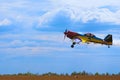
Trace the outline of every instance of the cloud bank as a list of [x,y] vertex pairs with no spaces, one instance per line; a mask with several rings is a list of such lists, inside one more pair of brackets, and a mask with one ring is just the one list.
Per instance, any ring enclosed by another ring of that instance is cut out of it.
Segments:
[[[27,0],[15,1],[14,0],[10,2],[4,1],[0,3],[0,11],[2,20],[9,19],[9,23],[11,22],[15,22],[15,21],[19,23],[20,24],[25,24],[25,23],[32,26],[36,23],[38,27],[42,27],[45,24],[49,26],[49,23],[55,18],[53,17],[59,16],[56,14],[63,13],[65,14],[63,15],[69,17],[72,21],[72,23],[77,22],[87,23],[87,22],[91,21],[105,23],[110,23],[120,25],[120,9],[119,11],[120,6],[120,4],[119,6],[120,1],[116,0],[110,0],[112,1],[106,0],[107,1],[95,0],[90,0],[92,1],[86,0],[70,0],[72,1],[66,0],[57,1],[55,0],[46,0],[42,2],[38,0],[39,1],[31,1]],[[3,24],[3,22],[0,23],[1,24]],[[32,4],[32,8],[31,6]]]

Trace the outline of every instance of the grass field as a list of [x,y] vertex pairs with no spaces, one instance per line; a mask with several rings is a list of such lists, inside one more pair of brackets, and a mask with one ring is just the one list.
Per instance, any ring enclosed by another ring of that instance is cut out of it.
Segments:
[[120,76],[114,75],[110,76],[104,75],[105,76],[97,75],[98,76],[93,75],[89,76],[91,75],[79,75],[75,76],[77,75],[72,76],[68,76],[58,75],[60,76],[56,75],[50,75],[52,76],[46,75],[42,76],[38,75],[40,76],[30,75],[2,75],[4,76],[0,76],[0,80],[120,80]]

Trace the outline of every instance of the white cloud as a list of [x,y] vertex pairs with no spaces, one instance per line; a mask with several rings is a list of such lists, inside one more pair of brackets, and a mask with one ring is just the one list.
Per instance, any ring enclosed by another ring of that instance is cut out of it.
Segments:
[[113,45],[116,46],[120,47],[120,39],[114,39],[113,41]]
[[[64,43],[65,42],[67,42],[67,38],[65,41],[63,41],[63,34],[61,33],[54,33],[46,32],[48,33],[40,32],[38,33],[30,33],[16,34],[7,34],[1,35],[0,40],[1,38],[0,45],[1,43],[0,47],[16,47],[31,46],[44,46],[45,45],[54,47],[55,46],[60,46],[61,44],[61,47]],[[1,41],[4,40],[6,41]]]
[[7,19],[3,19],[5,20],[0,21],[0,26],[4,26],[12,24],[11,23],[11,21]]
[[117,8],[120,8],[120,5],[117,3],[120,3],[120,1],[113,0],[109,1],[108,0],[106,1],[96,0],[98,1],[94,0],[90,0],[92,1],[86,0],[70,0],[72,1],[66,0],[57,1],[55,0],[51,0],[52,5],[50,5],[54,7],[54,10],[60,8],[60,11],[59,12],[63,11],[67,13],[68,15],[66,16],[69,16],[73,21],[77,21],[77,22],[81,21],[85,23],[91,20],[96,20],[98,22],[107,22],[116,24],[120,24],[119,19],[120,21],[119,14],[119,9],[117,9],[117,10],[118,11],[112,12],[109,7],[103,7],[106,6],[111,6],[115,8],[115,11],[116,9]]
[[[62,0],[58,1],[54,0],[47,0],[40,2],[42,1],[36,1],[23,0],[19,1],[14,1],[10,2],[6,1],[2,1],[0,4],[0,12],[3,18],[13,18],[11,19],[22,23],[23,24],[29,24],[29,26],[35,24],[33,23],[38,23],[39,28],[40,27],[46,24],[47,26],[47,23],[51,22],[56,15],[57,14],[61,12],[65,12],[64,16],[66,16],[70,17],[73,22],[79,22],[81,21],[85,23],[92,20],[95,20],[99,22],[108,22],[116,24],[120,24],[120,10],[119,12],[120,4],[119,6],[120,1],[118,0],[107,0],[103,1],[99,0],[90,0],[92,1],[86,0]],[[116,11],[111,11],[111,8],[113,9]],[[106,7],[109,6],[111,7]]]
[[26,56],[31,55],[37,55],[41,54],[45,55],[48,54],[52,54],[52,52],[63,52],[71,50],[69,49],[71,48],[66,48],[62,47],[64,48],[60,47],[62,48],[58,47],[44,46],[30,46],[32,47],[28,46],[21,46],[23,47],[18,47],[14,48],[10,47],[6,48],[0,48],[0,51],[2,55],[3,53],[6,54],[17,55],[15,56],[24,55],[28,55]]
[[[115,24],[120,24],[119,12],[120,12],[119,10],[120,6],[118,3],[120,3],[120,1],[113,0],[109,1],[110,0],[105,1],[97,0],[98,1],[94,0],[91,1],[87,0],[70,0],[72,1],[66,0],[62,0],[58,1],[54,0],[48,0],[50,1],[49,6],[50,7],[48,7],[44,5],[41,7],[44,7],[46,11],[46,13],[45,13],[41,16],[40,17],[39,22],[39,26],[41,25],[42,27],[42,24],[45,24],[51,21],[56,15],[57,14],[61,12],[63,12],[67,13],[63,15],[70,17],[73,22],[78,22],[83,21],[81,22],[85,23],[92,20],[96,20],[98,22],[107,22]],[[116,11],[111,11],[111,8],[112,7],[113,10],[115,8]],[[110,7],[106,7],[108,6],[112,6]]]
[[[84,0],[84,1],[83,0],[71,0],[70,2],[69,0],[60,0],[60,1],[56,1],[56,0],[50,0],[54,5],[57,5],[61,7],[61,6],[66,6],[67,7],[67,6],[71,6],[71,7],[88,8],[89,9],[89,8],[93,8],[93,7],[96,8],[96,7],[106,6],[107,5],[108,6],[109,5],[109,6],[119,6],[120,7],[119,3],[120,1],[117,0],[110,0],[110,1],[109,0],[101,1],[101,0],[91,0],[91,1],[90,0]],[[55,3],[57,3],[55,4]],[[62,5],[60,6],[60,5]],[[58,4],[59,4],[59,5]]]
[[40,26],[40,27],[45,24],[47,24],[47,22],[50,22],[59,11],[59,9],[55,10],[54,10],[46,12],[45,14],[39,17],[39,22],[38,26]]

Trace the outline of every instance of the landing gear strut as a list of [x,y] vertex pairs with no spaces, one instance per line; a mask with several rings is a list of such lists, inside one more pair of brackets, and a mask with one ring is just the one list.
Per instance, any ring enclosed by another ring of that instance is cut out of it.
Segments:
[[110,48],[110,45],[108,45],[108,48]]

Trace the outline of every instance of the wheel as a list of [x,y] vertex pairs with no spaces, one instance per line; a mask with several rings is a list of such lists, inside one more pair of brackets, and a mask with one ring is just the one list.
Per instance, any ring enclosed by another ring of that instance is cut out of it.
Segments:
[[73,45],[77,44],[75,43],[77,42],[73,42]]
[[74,45],[71,45],[71,48],[74,48]]

